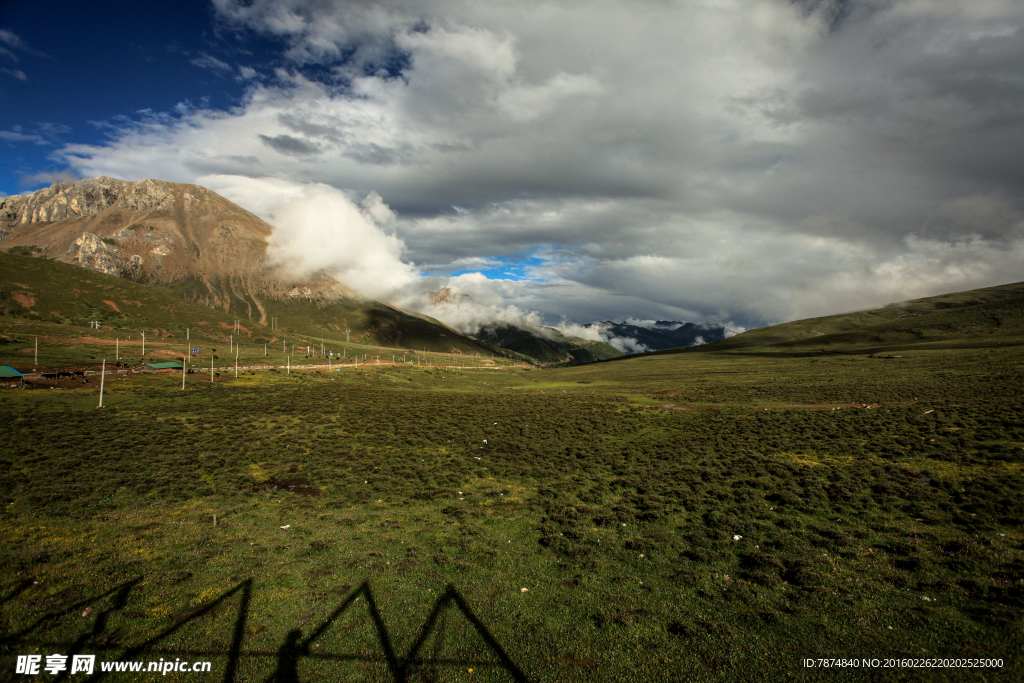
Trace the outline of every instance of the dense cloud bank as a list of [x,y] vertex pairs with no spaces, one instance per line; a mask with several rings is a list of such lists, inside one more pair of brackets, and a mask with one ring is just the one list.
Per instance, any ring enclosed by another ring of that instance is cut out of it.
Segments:
[[[145,116],[119,128],[105,146],[69,145],[59,153],[76,174],[202,182],[278,224],[277,254],[297,266],[332,268],[368,293],[427,310],[430,293],[449,285],[468,298],[428,309],[464,329],[491,322],[574,323],[631,317],[750,326],[867,307],[932,294],[1019,280],[1024,258],[1024,76],[1024,5],[1014,1],[775,1],[539,3],[436,1],[430,3],[305,0],[214,1],[221,30],[273,37],[284,46],[277,62],[238,72],[252,83],[242,107],[228,112],[185,107],[173,114]],[[526,254],[531,265],[515,275],[440,275]]]

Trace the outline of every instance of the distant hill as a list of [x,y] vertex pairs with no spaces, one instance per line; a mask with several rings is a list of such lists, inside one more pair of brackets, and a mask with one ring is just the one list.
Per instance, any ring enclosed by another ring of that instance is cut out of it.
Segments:
[[1024,344],[1024,282],[946,294],[887,305],[881,308],[802,320],[756,329],[707,345],[665,351],[660,353],[753,352],[808,354],[825,352],[848,353],[890,353],[917,348],[984,347]]
[[623,354],[607,342],[597,342],[568,336],[554,328],[546,327],[537,332],[509,325],[482,327],[474,336],[481,341],[500,348],[512,351],[533,361],[544,364],[554,364],[577,365],[616,357]]
[[[716,324],[699,324],[670,321],[660,321],[644,326],[602,321],[582,325],[588,329],[593,329],[609,341],[595,341],[567,335],[555,328],[547,327],[540,330],[530,330],[510,325],[482,326],[474,336],[479,340],[522,355],[541,363],[553,363],[574,365],[616,358],[637,349],[641,352],[662,350],[712,342],[725,338],[725,328]],[[444,294],[449,301],[453,295],[445,290]]]

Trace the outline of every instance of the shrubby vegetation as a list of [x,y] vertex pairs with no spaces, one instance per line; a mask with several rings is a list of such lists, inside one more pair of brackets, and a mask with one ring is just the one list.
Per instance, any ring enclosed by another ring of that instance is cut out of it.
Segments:
[[[874,359],[862,354],[805,357],[711,354],[648,358],[552,371],[507,372],[375,369],[316,375],[254,373],[223,383],[196,382],[183,392],[171,377],[115,382],[103,412],[91,409],[95,394],[28,392],[4,394],[0,410],[9,438],[0,460],[0,488],[4,493],[5,564],[13,570],[5,594],[25,579],[40,580],[48,601],[17,599],[4,606],[9,630],[27,643],[40,615],[136,579],[127,607],[111,614],[108,630],[87,642],[127,643],[185,620],[179,647],[213,636],[227,642],[232,610],[194,623],[184,617],[248,577],[255,580],[247,646],[275,653],[291,627],[314,631],[361,581],[369,579],[396,642],[411,643],[445,584],[451,581],[530,680],[742,680],[798,674],[802,657],[1003,657],[1004,670],[984,672],[988,680],[1016,679],[1024,592],[1021,540],[1024,440],[1021,362],[1017,348],[908,352],[904,358]],[[353,607],[322,642],[333,652],[363,651],[369,663],[313,661],[305,671],[388,679],[370,617]],[[447,641],[434,654],[461,662],[497,661],[473,628],[453,615]],[[271,675],[276,660],[269,656],[240,662],[253,680]],[[74,639],[79,622],[51,615],[52,638]],[[409,671],[427,681],[455,669],[422,662]],[[507,670],[477,663],[475,676],[509,681]]]

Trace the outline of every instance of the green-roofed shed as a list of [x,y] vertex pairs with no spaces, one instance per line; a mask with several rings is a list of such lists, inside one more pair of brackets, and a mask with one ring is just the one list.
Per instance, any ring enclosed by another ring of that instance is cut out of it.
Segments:
[[182,364],[175,362],[159,362],[157,363],[146,363],[141,368],[141,372],[153,372],[163,374],[182,370]]
[[0,378],[7,379],[18,379],[23,377],[22,373],[9,366],[0,366]]

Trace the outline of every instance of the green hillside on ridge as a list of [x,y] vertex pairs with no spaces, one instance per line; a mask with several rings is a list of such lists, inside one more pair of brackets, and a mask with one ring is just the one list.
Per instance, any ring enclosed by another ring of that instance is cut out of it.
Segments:
[[657,353],[702,353],[728,351],[740,351],[802,354],[826,352],[837,353],[893,353],[909,349],[989,347],[1024,344],[1024,282],[947,294],[890,304],[880,308],[795,321],[751,330],[711,344],[670,350]]

